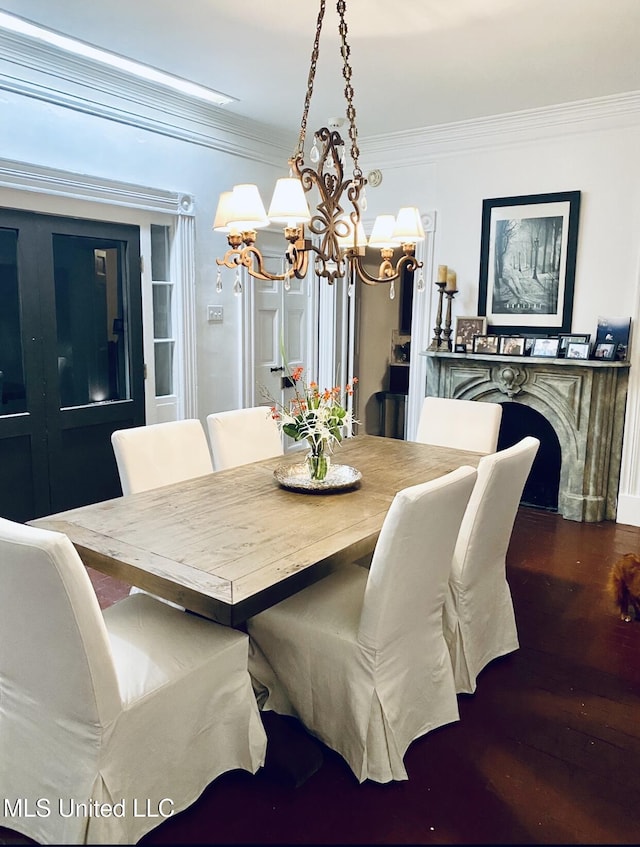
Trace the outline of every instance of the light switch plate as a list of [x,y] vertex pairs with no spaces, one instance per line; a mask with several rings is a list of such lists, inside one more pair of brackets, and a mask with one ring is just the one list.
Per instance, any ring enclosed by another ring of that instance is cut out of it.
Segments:
[[220,305],[207,305],[207,321],[212,323],[219,322],[223,322],[223,307]]

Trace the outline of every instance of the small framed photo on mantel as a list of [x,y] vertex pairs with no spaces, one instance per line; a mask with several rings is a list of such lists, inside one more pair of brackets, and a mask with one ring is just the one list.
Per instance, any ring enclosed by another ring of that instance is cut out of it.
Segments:
[[611,342],[605,343],[596,343],[594,351],[594,359],[610,361],[615,359],[616,353],[616,344]]
[[558,353],[559,340],[556,336],[555,338],[536,338],[534,341],[531,356],[534,357],[541,357],[556,358]]
[[475,335],[473,339],[473,353],[477,354],[494,355],[498,353],[498,348],[499,336],[495,335]]
[[473,352],[473,340],[475,335],[485,335],[487,330],[487,322],[486,317],[476,316],[457,316],[456,322],[454,348],[455,352],[465,352],[469,353]]
[[590,347],[590,342],[581,342],[571,341],[566,345],[565,358],[570,359],[582,359],[584,360],[589,359]]
[[525,338],[520,336],[500,336],[500,340],[499,351],[501,355],[522,356],[525,354]]
[[590,342],[590,334],[559,334],[558,338],[559,340],[558,357],[563,357],[567,356],[568,346],[573,343],[582,343],[582,344]]

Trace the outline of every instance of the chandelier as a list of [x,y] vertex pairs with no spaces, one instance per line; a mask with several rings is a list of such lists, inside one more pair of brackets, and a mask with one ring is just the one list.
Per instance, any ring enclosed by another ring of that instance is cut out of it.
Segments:
[[[305,166],[304,149],[309,108],[312,96],[326,1],[321,0],[316,29],[298,143],[289,161],[289,176],[277,180],[270,206],[267,214],[256,184],[240,184],[220,195],[213,227],[215,231],[226,232],[229,248],[223,257],[215,260],[219,267],[216,288],[222,290],[221,266],[236,270],[234,292],[241,293],[240,269],[244,267],[252,278],[268,281],[283,281],[286,289],[290,287],[291,277],[304,278],[312,260],[315,274],[332,285],[339,278],[348,277],[350,292],[357,277],[368,285],[389,283],[391,298],[395,295],[394,283],[406,271],[415,271],[423,266],[415,257],[416,244],[425,238],[419,211],[416,207],[402,207],[396,215],[381,215],[376,218],[370,238],[366,237],[360,216],[366,209],[366,180],[360,168],[352,74],[345,16],[346,1],[337,2],[351,165],[351,176],[345,176],[346,146],[338,130],[344,121],[334,119],[316,132],[309,158],[315,168]],[[265,266],[264,257],[256,245],[257,230],[273,223],[283,224],[287,244],[282,273],[270,273]],[[366,246],[380,249],[380,262],[376,276],[363,263]],[[320,198],[312,215],[306,197],[315,188]],[[403,253],[394,265],[392,259],[398,247]],[[417,287],[422,290],[424,284],[421,275]]]

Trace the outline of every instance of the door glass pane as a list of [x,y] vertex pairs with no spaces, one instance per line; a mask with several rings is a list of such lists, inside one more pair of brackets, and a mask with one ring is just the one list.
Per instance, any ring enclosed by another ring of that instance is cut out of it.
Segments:
[[162,342],[156,341],[154,345],[155,363],[156,397],[173,395],[173,359],[174,345],[172,341]]
[[153,284],[153,313],[154,339],[163,339],[170,338],[172,334],[171,307],[172,299],[172,285]]
[[170,278],[169,265],[169,229],[168,227],[151,224],[151,234],[152,281],[168,281]]
[[54,271],[56,310],[58,371],[61,407],[77,406],[113,400],[130,399],[130,387],[125,315],[123,299],[124,249],[122,242],[109,242],[88,237],[70,236],[55,234],[53,238]]
[[26,396],[22,347],[20,305],[18,287],[17,243],[17,230],[0,229],[0,415],[26,412]]

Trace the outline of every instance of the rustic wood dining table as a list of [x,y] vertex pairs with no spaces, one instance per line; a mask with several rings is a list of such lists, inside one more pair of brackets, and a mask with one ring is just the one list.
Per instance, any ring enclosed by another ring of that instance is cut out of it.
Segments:
[[89,505],[30,521],[31,525],[64,532],[74,544],[85,565],[129,583],[225,625],[239,626],[248,618],[323,577],[344,562],[356,560],[372,552],[390,504],[398,490],[442,476],[462,465],[477,466],[482,454],[380,437],[360,435],[345,440],[334,451],[331,461],[357,469],[363,475],[356,487],[322,493],[301,492],[282,487],[273,476],[279,466],[302,462],[301,453],[296,452],[142,492]]

